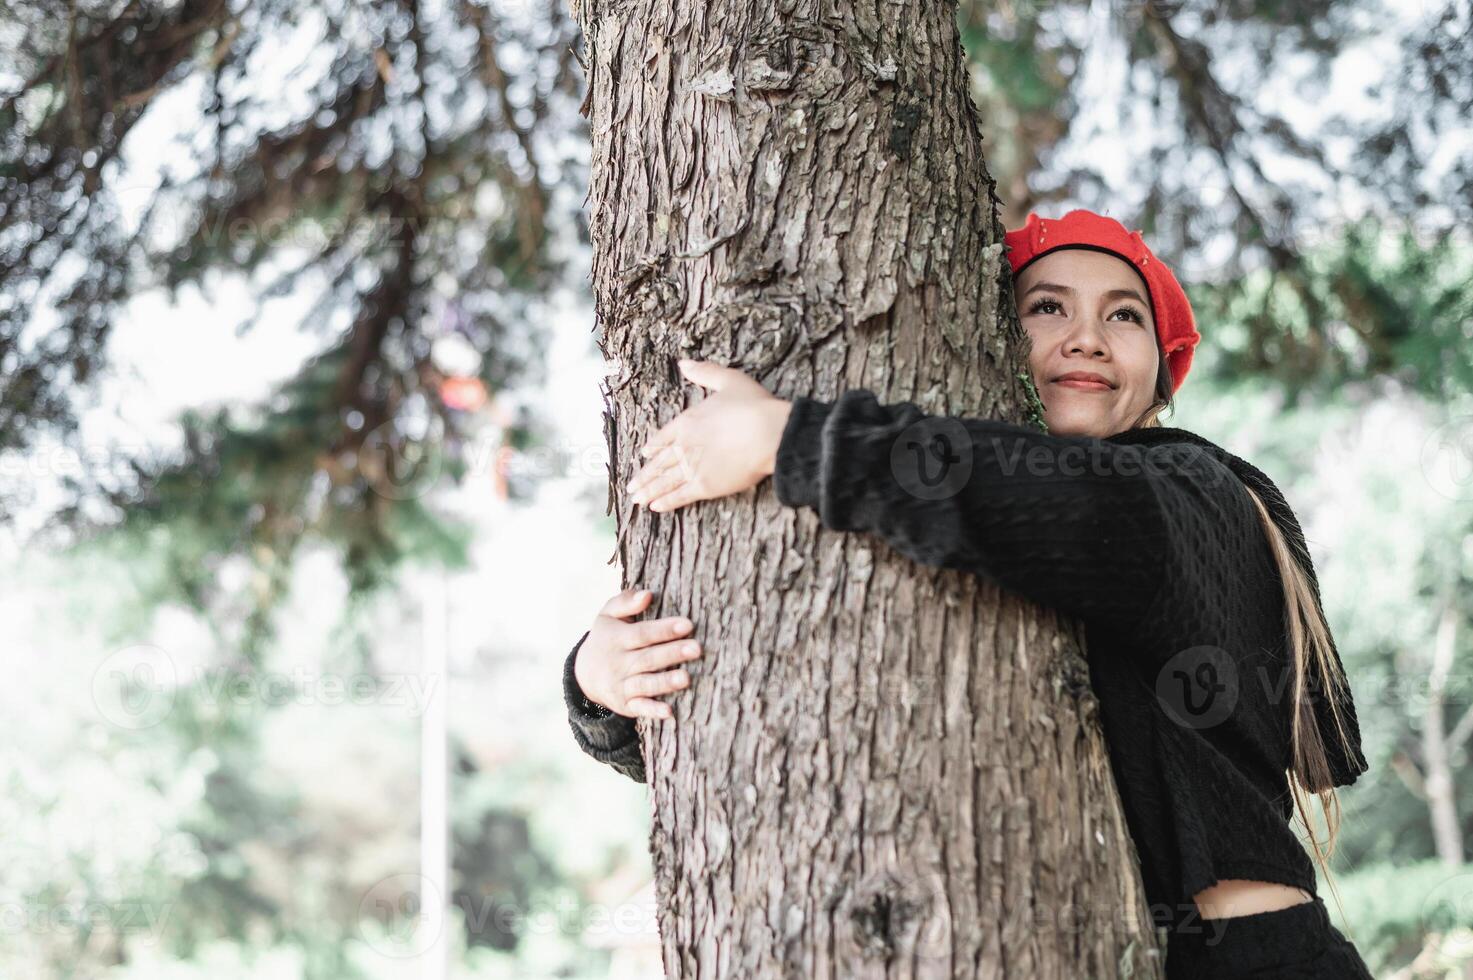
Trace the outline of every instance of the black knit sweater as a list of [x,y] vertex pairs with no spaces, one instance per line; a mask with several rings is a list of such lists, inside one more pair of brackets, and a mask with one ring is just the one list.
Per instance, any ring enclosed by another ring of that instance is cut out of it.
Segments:
[[[1298,521],[1272,481],[1254,467],[1198,435],[1173,427],[1136,428],[1105,438],[1055,436],[1003,421],[927,416],[910,402],[882,406],[870,391],[853,388],[832,403],[796,397],[776,458],[773,489],[783,505],[814,508],[825,529],[874,533],[915,562],[985,575],[1009,591],[1077,617],[1085,624],[1090,678],[1099,704],[1111,762],[1157,924],[1176,924],[1199,891],[1223,878],[1275,881],[1317,892],[1313,864],[1289,823],[1294,808],[1287,779],[1292,688],[1282,589],[1269,543],[1244,484],[1259,494],[1319,593]],[[572,672],[581,638],[564,663],[564,691],[574,735],[583,751],[639,782],[646,779],[636,722],[585,700]],[[1326,694],[1309,696],[1330,756],[1335,785],[1348,785],[1366,768],[1353,701],[1341,701],[1353,747],[1348,758],[1335,737]]]

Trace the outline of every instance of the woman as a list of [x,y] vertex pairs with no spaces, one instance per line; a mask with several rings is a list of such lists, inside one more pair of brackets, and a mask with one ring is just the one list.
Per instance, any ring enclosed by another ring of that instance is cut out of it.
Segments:
[[[1271,480],[1249,464],[1199,436],[1156,422],[1186,377],[1198,336],[1186,293],[1137,233],[1104,216],[1077,209],[1054,221],[1033,216],[1006,237],[1020,319],[1032,342],[1028,357],[1049,432],[991,420],[945,419],[938,430],[969,445],[921,439],[930,455],[890,452],[897,440],[935,422],[908,402],[884,407],[865,389],[844,391],[835,402],[776,398],[743,373],[708,363],[681,362],[684,376],[716,392],[663,426],[640,452],[647,459],[628,485],[633,500],[661,512],[743,491],[771,475],[779,502],[815,510],[826,529],[873,533],[916,562],[986,575],[1010,591],[1079,618],[1086,626],[1091,681],[1152,911],[1170,930],[1167,976],[1371,977],[1355,949],[1329,921],[1309,858],[1289,825],[1292,805],[1309,828],[1308,793],[1318,793],[1333,843],[1338,825],[1336,786],[1349,785],[1366,767],[1352,698],[1320,607],[1316,576],[1296,518]],[[690,621],[679,617],[634,622],[653,596],[628,589],[610,600],[564,663],[564,689],[574,733],[582,749],[640,782],[645,776],[634,717],[672,718],[663,697],[691,683],[681,664],[701,655]],[[942,462],[938,453],[968,461],[966,480],[944,495],[913,492]],[[1311,831],[1317,860],[1327,856]]]

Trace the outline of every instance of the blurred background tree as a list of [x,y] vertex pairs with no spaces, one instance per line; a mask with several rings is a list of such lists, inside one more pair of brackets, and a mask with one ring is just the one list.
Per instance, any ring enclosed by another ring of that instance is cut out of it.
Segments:
[[[587,311],[586,144],[579,37],[562,3],[541,0],[36,0],[0,3],[0,462],[61,445],[97,464],[61,477],[38,499],[26,470],[0,472],[0,520],[32,554],[7,570],[13,599],[45,583],[72,596],[45,623],[32,608],[33,643],[60,622],[82,624],[66,642],[111,650],[140,640],[161,616],[192,616],[207,677],[252,677],[299,658],[382,677],[406,669],[382,607],[409,561],[466,569],[482,526],[442,501],[477,469],[476,444],[489,432],[514,455],[545,447],[553,432],[542,416],[556,294],[570,294]],[[1449,3],[961,2],[957,14],[1007,224],[1083,205],[1140,227],[1189,288],[1205,339],[1174,423],[1218,439],[1278,478],[1303,518],[1325,585],[1327,609],[1360,702],[1372,769],[1347,795],[1346,898],[1386,965],[1436,961],[1473,920],[1452,838],[1466,848],[1473,553],[1473,244],[1473,4]],[[11,696],[28,738],[3,756],[16,843],[44,838],[54,811],[81,826],[98,818],[73,795],[88,779],[129,804],[114,812],[160,835],[133,850],[102,839],[12,865],[11,897],[88,894],[112,904],[186,895],[190,916],[169,931],[180,956],[198,958],[220,937],[273,949],[261,928],[300,952],[289,972],[334,978],[366,969],[349,955],[357,898],[391,864],[348,865],[374,839],[410,840],[415,820],[379,801],[351,818],[352,780],[333,798],[314,771],[284,765],[311,726],[297,710],[235,704],[201,682],[180,689],[163,724],[136,731],[82,724],[94,705]],[[182,411],[169,447],[114,446],[100,459],[79,423],[111,370],[119,331],[139,331],[143,299],[198,294],[213,304],[206,330],[271,328],[275,299],[296,296],[307,355],[261,398]],[[532,743],[515,767],[487,747],[484,716],[461,727],[456,822],[458,894],[531,896],[577,890],[547,853],[561,791]],[[382,793],[400,802],[413,793],[412,723],[356,714],[316,731],[323,759],[377,744]],[[126,966],[128,944],[70,933],[33,957]],[[491,483],[511,507],[548,507],[537,481],[497,464]],[[27,688],[64,687],[98,660],[37,657]],[[338,616],[313,642],[278,636],[282,622],[299,629],[303,601]],[[482,921],[465,942],[516,958],[525,940]],[[313,910],[268,870],[313,867]],[[298,580],[312,561],[336,569],[332,603]],[[637,831],[605,865],[611,871],[641,856]],[[1451,664],[1435,697],[1427,692],[1440,655]],[[600,496],[599,476],[584,474],[580,492]]]
[[[137,2],[42,2],[10,7],[0,36],[7,76],[0,112],[0,356],[0,446],[24,448],[41,427],[74,428],[76,392],[107,365],[109,334],[128,300],[146,290],[215,289],[222,274],[249,276],[258,307],[238,318],[241,331],[257,323],[263,301],[293,290],[311,291],[317,299],[300,326],[321,341],[321,349],[275,397],[250,411],[185,416],[182,458],[140,461],[133,480],[76,481],[56,523],[188,529],[189,566],[207,565],[177,582],[182,593],[200,600],[209,562],[229,553],[252,555],[275,584],[304,534],[335,542],[359,589],[370,590],[393,562],[418,546],[453,552],[453,537],[431,535],[411,483],[416,466],[452,465],[463,416],[514,379],[535,380],[540,299],[565,270],[579,230],[578,77],[572,25],[557,4],[521,7],[460,3]],[[129,164],[128,136],[158,112],[169,122],[157,172]],[[516,425],[507,437],[514,443],[529,434]]]

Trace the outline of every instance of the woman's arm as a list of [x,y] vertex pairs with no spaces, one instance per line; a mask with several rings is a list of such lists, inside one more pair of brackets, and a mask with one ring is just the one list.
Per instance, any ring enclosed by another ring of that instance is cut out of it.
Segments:
[[647,781],[640,742],[634,718],[620,715],[601,705],[588,701],[576,680],[574,667],[578,651],[590,633],[585,632],[566,659],[563,674],[563,688],[571,729],[580,748],[597,761],[606,763],[625,776],[642,783]]
[[672,707],[659,698],[686,689],[690,682],[689,672],[681,665],[703,656],[702,644],[691,634],[695,624],[683,615],[635,621],[634,617],[649,610],[655,594],[649,589],[627,588],[608,599],[595,617],[592,628],[583,635],[566,658],[563,670],[563,692],[574,737],[584,752],[640,783],[646,781],[640,740],[634,717],[672,718]]
[[[1147,454],[1144,448],[1085,436],[1056,436],[1002,421],[927,415],[910,402],[882,406],[871,391],[853,388],[831,403],[800,396],[794,399],[777,454],[773,476],[776,495],[784,505],[816,509],[823,526],[835,530],[873,532],[915,562],[985,575],[1010,591],[1078,617],[1128,631],[1143,620],[1161,589],[1171,539],[1186,529],[1211,528],[1214,512],[1225,504],[1221,482],[1232,476],[1203,452]],[[1166,502],[1191,514],[1169,516]]]

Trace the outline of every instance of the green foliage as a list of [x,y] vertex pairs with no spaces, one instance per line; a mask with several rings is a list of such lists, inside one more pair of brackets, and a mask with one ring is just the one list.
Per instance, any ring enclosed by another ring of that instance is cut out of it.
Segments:
[[1030,372],[1024,371],[1018,375],[1024,387],[1028,401],[1028,410],[1027,419],[1028,423],[1045,432],[1049,430],[1044,416],[1044,407]]
[[[1428,945],[1431,934],[1445,934],[1458,929],[1465,932],[1464,948],[1469,950],[1469,931],[1473,931],[1473,863],[1451,868],[1434,859],[1406,864],[1379,863],[1366,866],[1349,875],[1337,876],[1336,883],[1348,928],[1342,928],[1378,976],[1404,967]],[[1464,955],[1460,964],[1473,963],[1473,955]],[[1334,913],[1334,902],[1327,894],[1326,902]]]
[[1004,98],[1021,114],[1048,110],[1057,112],[1059,100],[1066,94],[1068,79],[1058,69],[1061,56],[1077,56],[1078,51],[1071,46],[1046,43],[1055,40],[1042,30],[1036,18],[1038,8],[1023,5],[1015,9],[1015,21],[995,13],[990,15],[993,22],[991,27],[975,3],[958,8],[961,41],[968,58],[985,77],[988,88],[1003,93]]
[[1221,353],[1213,369],[1223,380],[1258,375],[1279,381],[1292,400],[1326,397],[1346,384],[1390,377],[1433,400],[1449,400],[1473,390],[1473,359],[1465,355],[1473,336],[1473,244],[1448,231],[1428,238],[1412,227],[1367,217],[1344,227],[1339,234],[1306,251],[1293,276],[1263,268],[1234,283],[1204,284],[1193,289],[1193,302],[1202,331]]
[[482,947],[512,953],[522,941],[532,912],[549,906],[569,888],[549,854],[547,843],[534,838],[534,816],[539,802],[546,806],[550,786],[546,767],[538,760],[526,759],[485,774],[462,753],[453,787],[452,846],[455,879],[451,904],[461,919],[468,948]]

